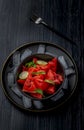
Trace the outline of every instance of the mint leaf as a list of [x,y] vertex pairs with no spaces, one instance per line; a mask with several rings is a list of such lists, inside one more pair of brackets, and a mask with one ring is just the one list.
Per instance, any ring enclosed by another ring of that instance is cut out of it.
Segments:
[[35,92],[39,94],[43,95],[43,90],[39,89],[36,89]]
[[36,67],[36,64],[32,61],[29,62],[24,65],[27,67]]

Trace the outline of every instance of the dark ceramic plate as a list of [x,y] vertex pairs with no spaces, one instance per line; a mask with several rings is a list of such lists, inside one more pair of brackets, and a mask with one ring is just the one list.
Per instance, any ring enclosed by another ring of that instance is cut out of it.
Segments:
[[[52,109],[60,107],[60,106],[64,103],[71,97],[75,90],[77,85],[78,79],[78,73],[76,65],[73,59],[67,51],[59,46],[58,45],[46,42],[35,42],[33,43],[27,43],[13,51],[8,57],[4,64],[2,72],[2,83],[3,89],[5,94],[11,102],[20,108],[26,110],[37,112],[52,110]],[[36,55],[40,58],[42,58],[45,60],[49,60],[49,58],[54,57],[58,58],[58,60],[62,68],[64,76],[64,81],[57,91],[56,93],[51,96],[50,97],[39,100],[40,99],[33,98],[25,94],[20,90],[16,81],[17,74],[18,70],[22,64],[26,61],[28,57],[32,57],[33,56]]]

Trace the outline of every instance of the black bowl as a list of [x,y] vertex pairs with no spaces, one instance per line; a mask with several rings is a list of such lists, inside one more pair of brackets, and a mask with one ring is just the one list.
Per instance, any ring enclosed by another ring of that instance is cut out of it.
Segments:
[[[36,59],[47,61],[47,62],[53,59],[54,58],[56,58],[52,56],[47,54],[42,54],[38,53],[40,54],[36,54],[26,57],[21,63],[18,67],[16,73],[16,83],[18,79],[18,74],[21,73],[23,65],[24,65],[30,61],[32,61],[33,58],[38,58]],[[63,77],[63,81],[57,88],[57,89],[54,94],[49,95],[44,97],[42,99],[36,98],[39,100],[43,100],[51,98],[53,96],[58,93],[61,88],[63,87],[63,83],[65,78],[65,74],[64,69],[61,63],[58,61],[57,66],[58,70],[57,68],[57,74],[61,74]],[[34,99],[32,100],[37,99],[33,97],[28,93],[22,91],[22,84],[21,86],[18,82],[17,85],[17,86],[22,93],[26,96],[29,96],[27,97]]]

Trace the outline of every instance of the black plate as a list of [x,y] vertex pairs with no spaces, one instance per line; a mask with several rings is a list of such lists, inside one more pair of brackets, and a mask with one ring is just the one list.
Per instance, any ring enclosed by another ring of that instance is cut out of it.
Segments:
[[[50,43],[46,42],[36,42],[32,43],[27,43],[13,51],[8,57],[5,62],[3,66],[2,73],[2,84],[5,95],[7,96],[10,101],[17,106],[22,109],[31,111],[38,112],[52,110],[53,108],[57,108],[67,101],[72,95],[76,88],[78,80],[78,74],[77,67],[73,59],[67,51],[61,47],[55,44]],[[18,67],[24,60],[25,59],[29,56],[33,55],[35,54],[45,54],[50,55],[54,57],[57,57],[59,61],[62,65],[64,70],[65,75],[65,79],[62,85],[61,89],[58,90],[58,92],[49,98],[43,100],[35,99],[29,97],[25,95],[21,92],[17,86],[16,79],[16,74]]]

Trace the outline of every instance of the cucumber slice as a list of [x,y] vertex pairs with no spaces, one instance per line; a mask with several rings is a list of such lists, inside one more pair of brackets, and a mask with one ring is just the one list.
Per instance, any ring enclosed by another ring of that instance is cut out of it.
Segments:
[[46,65],[49,64],[45,61],[41,60],[37,60],[36,64],[42,65]]
[[32,72],[33,75],[45,74],[47,73],[44,71],[39,71],[37,72]]
[[55,85],[55,82],[52,80],[45,79],[44,81],[50,84]]
[[27,78],[29,73],[26,71],[24,71],[19,74],[19,79],[26,79]]

